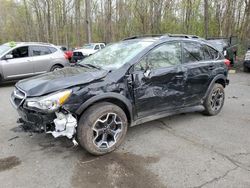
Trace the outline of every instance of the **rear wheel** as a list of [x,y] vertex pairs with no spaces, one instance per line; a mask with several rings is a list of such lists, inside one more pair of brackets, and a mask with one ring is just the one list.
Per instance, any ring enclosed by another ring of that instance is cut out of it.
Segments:
[[209,116],[217,115],[221,110],[224,104],[225,95],[224,91],[224,87],[221,84],[215,83],[212,89],[209,94],[205,100],[204,105],[205,108],[204,113],[206,115],[211,115]]
[[101,155],[106,154],[116,149],[124,141],[127,130],[128,123],[126,115],[123,110],[119,107],[111,103],[106,102],[102,102],[96,104],[92,106],[85,112],[83,114],[80,119],[77,129],[77,137],[80,144],[83,147],[89,152],[94,155]]
[[64,68],[62,67],[64,66],[58,65],[54,65],[53,67],[52,65],[51,72]]

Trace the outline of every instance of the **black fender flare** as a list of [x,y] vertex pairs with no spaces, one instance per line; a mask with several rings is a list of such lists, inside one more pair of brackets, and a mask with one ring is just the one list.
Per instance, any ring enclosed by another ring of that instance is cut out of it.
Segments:
[[212,81],[211,81],[209,86],[206,92],[204,97],[202,98],[205,99],[206,98],[212,89],[213,86],[216,82],[217,81],[220,79],[223,79],[226,87],[226,84],[227,86],[228,81],[226,76],[222,74],[218,74],[220,75],[215,76]]
[[118,93],[111,92],[107,92],[109,93],[106,93],[92,97],[86,101],[76,110],[76,114],[79,115],[80,115],[90,106],[96,102],[101,101],[107,99],[113,99],[118,100],[123,103],[126,107],[129,113],[129,115],[132,122],[133,120],[133,107],[131,101],[124,96]]

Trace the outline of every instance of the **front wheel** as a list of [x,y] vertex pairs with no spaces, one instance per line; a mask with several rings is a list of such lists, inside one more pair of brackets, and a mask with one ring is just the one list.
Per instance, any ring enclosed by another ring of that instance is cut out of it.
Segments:
[[206,98],[204,104],[205,109],[203,114],[211,116],[216,115],[220,112],[224,104],[225,95],[224,91],[224,87],[220,84],[215,83],[212,89],[209,94]]
[[92,106],[84,112],[79,121],[77,129],[77,137],[80,144],[83,147],[89,152],[94,155],[103,155],[113,151],[124,141],[125,137],[127,131],[128,123],[126,115],[123,110],[119,107],[111,103],[106,102],[102,102],[96,104]]

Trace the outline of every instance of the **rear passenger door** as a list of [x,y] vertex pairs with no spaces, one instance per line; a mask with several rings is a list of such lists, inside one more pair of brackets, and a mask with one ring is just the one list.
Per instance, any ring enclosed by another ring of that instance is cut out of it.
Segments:
[[33,64],[34,68],[34,74],[40,74],[49,71],[50,67],[51,69],[51,64],[52,58],[50,54],[52,53],[49,47],[44,46],[34,45],[35,46],[30,46],[32,59]]
[[183,68],[186,69],[187,79],[184,87],[185,91],[185,99],[183,105],[186,106],[200,104],[200,102],[206,91],[208,87],[215,68],[215,59],[210,52],[207,45],[193,41],[184,41],[182,46],[183,50]]

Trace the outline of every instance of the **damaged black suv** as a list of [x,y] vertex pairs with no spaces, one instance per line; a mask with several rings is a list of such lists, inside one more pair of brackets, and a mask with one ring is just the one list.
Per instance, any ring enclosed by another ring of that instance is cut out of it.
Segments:
[[193,111],[201,110],[208,115],[215,115],[220,112],[224,103],[224,89],[228,82],[227,78],[228,72],[223,55],[204,40],[187,36],[162,35],[156,36],[132,37],[111,45],[78,63],[75,67],[69,67],[49,73],[19,81],[16,85],[11,97],[11,102],[18,112],[20,116],[19,122],[33,130],[52,134],[54,137],[65,136],[84,147],[89,152],[95,155],[101,155],[112,151],[124,141],[128,127],[161,118],[169,115]]

